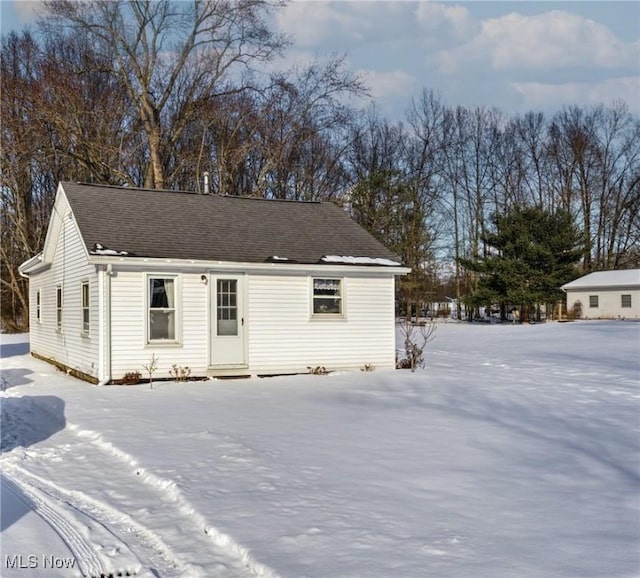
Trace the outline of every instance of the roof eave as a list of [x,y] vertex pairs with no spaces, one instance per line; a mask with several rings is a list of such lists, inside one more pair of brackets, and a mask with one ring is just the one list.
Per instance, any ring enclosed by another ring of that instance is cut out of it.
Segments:
[[303,270],[317,272],[339,271],[344,272],[348,271],[384,273],[390,273],[394,275],[404,275],[410,273],[411,268],[403,266],[373,265],[360,265],[329,263],[298,263],[276,262],[246,262],[211,260],[140,257],[90,255],[89,262],[94,265],[105,265],[136,266],[147,269],[152,268],[170,267],[191,270],[214,269],[223,268],[234,270],[269,272],[277,271],[290,272]]
[[561,286],[561,289],[565,291],[570,290],[590,291],[607,290],[636,290],[640,288],[640,284],[623,284],[601,285],[574,285],[569,284]]
[[38,253],[38,254],[19,265],[18,270],[20,275],[24,277],[29,277],[29,275],[43,271],[51,267],[51,263],[45,262],[43,252]]

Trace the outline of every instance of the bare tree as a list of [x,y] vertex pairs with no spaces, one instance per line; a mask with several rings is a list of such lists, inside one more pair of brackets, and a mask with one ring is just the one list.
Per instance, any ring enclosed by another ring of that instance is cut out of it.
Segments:
[[269,87],[265,89],[258,117],[260,121],[256,128],[263,158],[258,185],[263,197],[286,198],[311,200],[336,198],[346,187],[342,159],[348,131],[355,117],[353,101],[368,95],[362,80],[347,70],[344,57],[334,57],[323,63],[315,61],[305,67],[296,67],[286,73],[272,75]]
[[551,160],[553,188],[563,206],[580,222],[584,241],[583,267],[586,271],[612,268],[620,265],[626,253],[638,251],[638,210],[640,194],[640,122],[628,112],[625,105],[618,103],[609,108],[599,106],[588,109],[569,107],[555,115],[549,128],[548,154]]
[[26,32],[20,36],[14,33],[3,38],[0,76],[2,80],[2,90],[0,94],[2,153],[0,164],[0,287],[3,326],[10,330],[25,330],[28,326],[28,286],[26,280],[19,276],[18,267],[22,262],[36,253],[42,245],[55,189],[52,183],[50,165],[46,150],[48,139],[47,129],[39,115],[40,103],[44,88],[42,84],[41,52],[31,33]]
[[161,0],[150,2],[142,0],[79,1],[73,0],[51,0],[45,3],[46,11],[41,24],[49,33],[69,31],[72,35],[84,35],[94,44],[99,52],[111,58],[111,69],[125,88],[146,136],[149,156],[149,163],[144,185],[150,188],[165,188],[166,172],[174,146],[196,112],[195,102],[238,89],[234,79],[258,63],[269,60],[287,44],[284,38],[271,32],[267,26],[268,16],[278,5],[267,0],[207,1],[176,2]]

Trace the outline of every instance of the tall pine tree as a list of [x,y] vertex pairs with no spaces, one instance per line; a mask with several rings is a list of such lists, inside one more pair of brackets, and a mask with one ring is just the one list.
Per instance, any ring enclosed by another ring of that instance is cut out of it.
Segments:
[[561,286],[576,277],[575,265],[581,258],[581,236],[574,224],[570,214],[565,211],[549,212],[537,207],[517,207],[506,214],[494,216],[494,231],[486,234],[483,240],[488,249],[486,256],[475,260],[459,260],[462,266],[480,275],[477,289],[468,299],[469,305],[476,306],[499,304],[503,321],[506,317],[508,306],[520,307],[523,321],[528,321],[532,308],[541,304],[552,305],[562,299]]

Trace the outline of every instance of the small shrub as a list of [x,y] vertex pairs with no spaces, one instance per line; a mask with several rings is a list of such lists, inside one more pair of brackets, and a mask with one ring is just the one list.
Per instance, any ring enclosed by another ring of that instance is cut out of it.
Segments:
[[172,378],[176,381],[187,381],[191,375],[191,371],[190,367],[186,366],[185,367],[179,366],[173,363],[172,368],[169,372]]
[[372,364],[365,363],[363,367],[359,368],[361,369],[361,371],[367,372],[371,372],[375,370],[375,366]]
[[568,320],[574,320],[582,318],[582,304],[578,299],[573,305],[571,309],[567,311],[566,316]]
[[324,366],[318,366],[314,367],[308,366],[309,373],[316,375],[325,375],[329,373]]
[[149,363],[143,365],[143,368],[148,372],[149,376],[150,389],[153,389],[153,381],[152,379],[154,374],[158,367],[159,358],[153,353]]
[[122,385],[135,385],[139,383],[141,379],[141,373],[137,371],[132,371],[124,374],[121,380]]
[[409,359],[407,358],[401,358],[398,356],[396,356],[396,369],[411,369],[411,363]]

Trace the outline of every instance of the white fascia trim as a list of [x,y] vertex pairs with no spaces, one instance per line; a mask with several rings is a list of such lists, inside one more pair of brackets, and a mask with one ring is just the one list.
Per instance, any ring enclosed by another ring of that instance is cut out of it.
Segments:
[[621,291],[632,290],[640,290],[640,285],[636,284],[629,284],[625,285],[621,284],[619,285],[595,286],[573,286],[565,285],[560,288],[564,291],[585,292]]
[[139,269],[160,269],[168,267],[179,269],[208,271],[222,269],[228,271],[267,272],[273,273],[278,271],[287,272],[309,273],[316,274],[320,273],[324,274],[334,271],[344,274],[349,271],[361,273],[374,273],[379,274],[383,273],[395,275],[404,275],[412,271],[408,267],[357,265],[288,263],[284,262],[272,263],[268,262],[262,263],[215,261],[157,258],[105,256],[89,256],[89,263],[97,265],[108,265]]
[[37,272],[42,269],[50,268],[50,263],[44,263],[44,256],[43,252],[38,253],[38,254],[19,265],[18,270],[21,276],[26,277],[33,273]]

